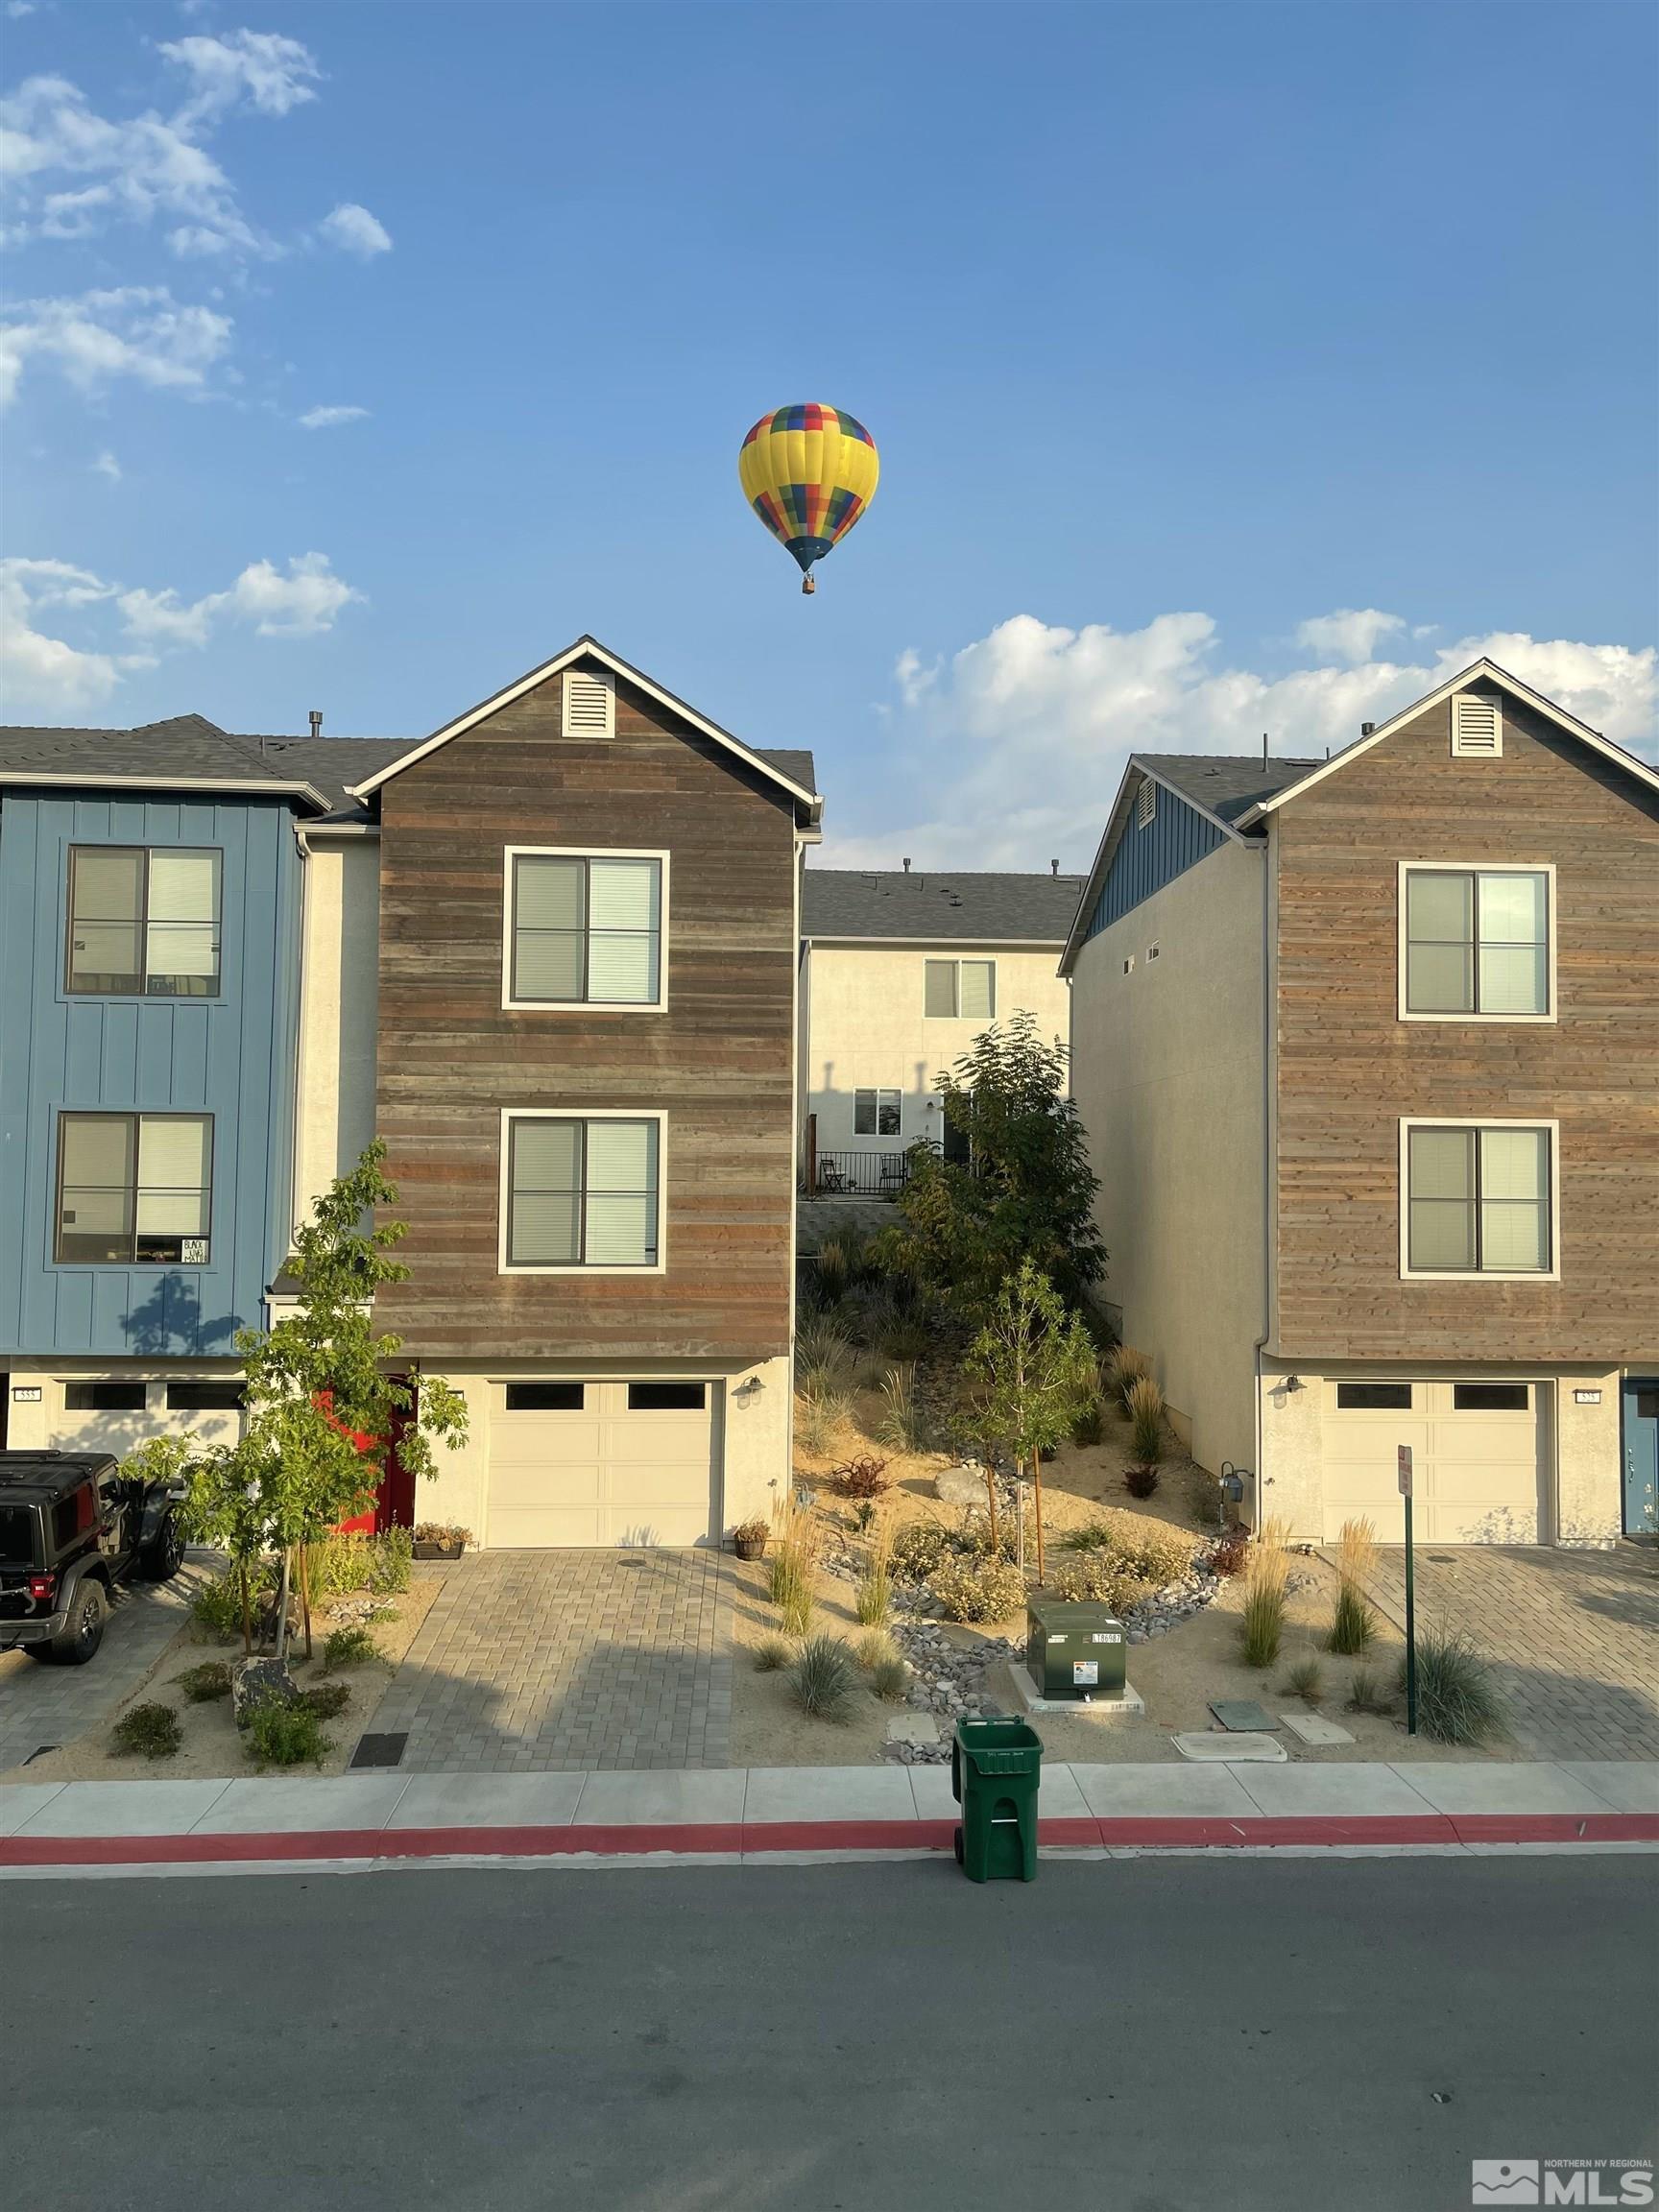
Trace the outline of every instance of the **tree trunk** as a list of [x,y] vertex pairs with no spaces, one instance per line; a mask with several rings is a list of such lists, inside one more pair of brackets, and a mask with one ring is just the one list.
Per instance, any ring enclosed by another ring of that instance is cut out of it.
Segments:
[[1038,1580],[1041,1585],[1046,1579],[1043,1511],[1043,1497],[1041,1468],[1041,1452],[1032,1455],[1032,1465]]
[[300,1585],[305,1646],[304,1656],[309,1663],[313,1656],[312,1623],[309,1596],[308,1547],[302,1543],[299,1548]]
[[991,1458],[987,1458],[985,1465],[985,1476],[987,1487],[991,1553],[993,1559],[999,1557],[998,1487],[996,1470]]
[[238,1560],[236,1569],[239,1584],[245,1658],[251,1657],[252,1649],[252,1631],[250,1597],[246,1560]]
[[287,1641],[291,1562],[292,1556],[291,1548],[285,1546],[283,1551],[276,1610],[275,1654],[279,1663],[285,1659]]

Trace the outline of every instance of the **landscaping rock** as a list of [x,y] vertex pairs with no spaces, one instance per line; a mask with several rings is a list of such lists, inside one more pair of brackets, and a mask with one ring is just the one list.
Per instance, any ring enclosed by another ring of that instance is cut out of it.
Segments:
[[274,1695],[291,1703],[299,1697],[298,1689],[285,1663],[273,1657],[255,1657],[238,1661],[232,1669],[231,1689],[233,1717],[239,1729],[248,1726],[252,1707]]
[[984,1507],[986,1501],[986,1485],[982,1470],[976,1467],[960,1464],[938,1471],[934,1479],[935,1495],[943,1503],[957,1507]]

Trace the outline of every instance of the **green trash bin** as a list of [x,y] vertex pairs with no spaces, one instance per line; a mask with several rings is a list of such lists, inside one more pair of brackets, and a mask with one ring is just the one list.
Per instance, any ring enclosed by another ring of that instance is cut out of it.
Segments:
[[952,1746],[952,1791],[964,1815],[954,1834],[955,1856],[970,1879],[979,1882],[999,1878],[1033,1881],[1037,1871],[1037,1836],[1042,1742],[1034,1730],[1023,1721],[1008,1719],[965,1719],[958,1721]]

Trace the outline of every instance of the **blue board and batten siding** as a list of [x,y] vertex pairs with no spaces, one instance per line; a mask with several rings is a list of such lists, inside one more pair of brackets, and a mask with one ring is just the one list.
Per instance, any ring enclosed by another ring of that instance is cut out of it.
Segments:
[[1094,938],[1225,842],[1225,833],[1203,814],[1184,803],[1166,787],[1159,785],[1153,821],[1137,828],[1132,807],[1108,869],[1088,926],[1085,941]]
[[[291,812],[282,803],[194,801],[11,791],[0,801],[0,1355],[220,1356],[231,1354],[235,1330],[264,1322],[264,1292],[289,1246],[299,976],[300,862]],[[61,1111],[205,1112],[213,1117],[209,1263],[204,1266],[58,1265],[54,1260],[58,1116]],[[64,985],[69,847],[104,844],[217,848],[222,854],[221,995],[206,998],[69,996]]]

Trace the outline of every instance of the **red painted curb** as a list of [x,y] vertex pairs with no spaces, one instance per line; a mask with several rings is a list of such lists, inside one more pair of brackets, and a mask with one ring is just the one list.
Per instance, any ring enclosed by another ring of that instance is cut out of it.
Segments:
[[[0,1839],[0,1867],[255,1863],[316,1860],[389,1862],[456,1856],[511,1859],[569,1856],[747,1855],[800,1851],[950,1851],[955,1821],[950,1819],[515,1826],[95,1837],[15,1836]],[[1048,1846],[1185,1849],[1494,1843],[1659,1842],[1659,1815],[1609,1813],[1584,1815],[1448,1815],[1224,1818],[1163,1816],[1049,1818],[1040,1822],[1040,1842]]]

